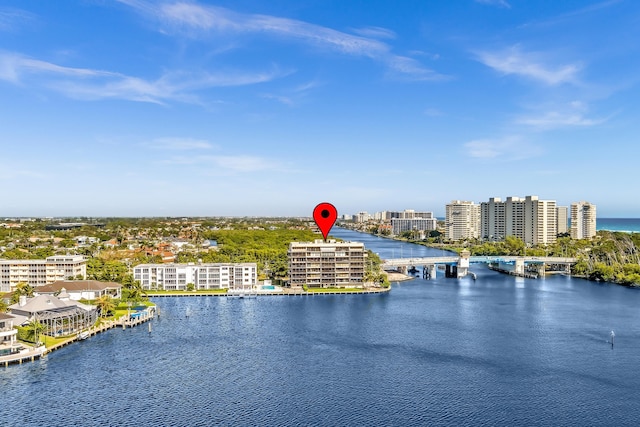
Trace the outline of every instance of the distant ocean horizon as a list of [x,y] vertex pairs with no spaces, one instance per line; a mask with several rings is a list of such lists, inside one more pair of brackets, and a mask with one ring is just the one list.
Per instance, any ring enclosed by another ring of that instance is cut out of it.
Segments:
[[640,218],[597,218],[596,225],[597,230],[617,231],[622,232],[640,232]]
[[[596,225],[596,230],[601,230],[622,232],[635,233],[640,233],[640,218],[597,218]],[[437,217],[438,220],[443,221],[445,220],[445,218]]]

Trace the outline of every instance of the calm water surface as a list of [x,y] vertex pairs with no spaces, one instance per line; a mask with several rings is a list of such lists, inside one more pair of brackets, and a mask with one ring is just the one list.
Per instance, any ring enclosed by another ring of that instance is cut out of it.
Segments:
[[[141,426],[276,425],[447,425],[636,426],[640,420],[640,292],[618,286],[597,284],[560,276],[539,280],[525,280],[497,274],[477,265],[478,279],[419,279],[395,285],[389,295],[289,297],[265,297],[252,299],[202,298],[156,298],[162,318],[153,321],[151,334],[146,326],[125,330],[113,330],[50,354],[45,360],[0,370],[0,420],[12,426],[70,425]],[[333,236],[362,241],[381,257],[442,254],[434,250],[334,228]],[[606,342],[612,329],[616,335],[615,349]]]

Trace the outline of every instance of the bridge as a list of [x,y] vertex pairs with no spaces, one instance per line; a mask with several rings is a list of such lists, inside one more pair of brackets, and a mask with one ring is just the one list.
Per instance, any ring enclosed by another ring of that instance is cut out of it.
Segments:
[[423,275],[428,278],[435,277],[437,264],[446,266],[445,276],[450,277],[463,277],[467,275],[469,267],[471,263],[482,263],[497,266],[496,269],[502,271],[511,273],[521,276],[526,276],[527,271],[535,270],[536,276],[543,276],[547,265],[563,266],[566,271],[569,271],[571,265],[576,262],[576,258],[564,257],[551,257],[545,256],[541,257],[531,256],[470,256],[463,251],[462,255],[458,256],[444,256],[409,258],[397,258],[384,260],[382,266],[385,269],[397,269],[407,271],[408,267],[423,266]]

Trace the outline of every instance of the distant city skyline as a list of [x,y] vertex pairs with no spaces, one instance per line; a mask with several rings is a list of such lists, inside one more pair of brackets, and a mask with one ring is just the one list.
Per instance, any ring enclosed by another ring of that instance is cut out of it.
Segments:
[[137,0],[49,2],[6,0],[0,6],[0,164],[0,217],[125,216],[308,216],[320,201],[332,202],[340,214],[412,209],[445,217],[445,205],[453,200],[485,201],[492,197],[536,195],[565,207],[584,199],[598,206],[598,217],[640,218],[640,199],[632,198],[640,149],[637,139],[640,52],[639,3],[625,0],[544,2],[505,0],[463,0],[456,2],[306,2]]

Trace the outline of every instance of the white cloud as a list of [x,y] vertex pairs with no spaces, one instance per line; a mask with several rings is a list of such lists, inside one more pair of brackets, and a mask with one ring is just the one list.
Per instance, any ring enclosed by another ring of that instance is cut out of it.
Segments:
[[165,138],[158,138],[144,145],[150,148],[165,150],[205,150],[215,148],[215,146],[205,140],[202,140],[190,138],[172,138],[169,137]]
[[474,0],[478,3],[483,4],[496,6],[506,8],[511,8],[511,5],[505,0]]
[[588,105],[580,101],[572,101],[566,105],[541,111],[544,108],[538,108],[539,112],[525,116],[521,116],[516,119],[516,123],[532,127],[543,130],[567,127],[589,127],[601,124],[608,120],[608,118],[591,118],[587,117],[588,109]]
[[236,173],[245,173],[276,169],[279,168],[279,163],[273,160],[261,157],[248,155],[198,155],[194,156],[177,156],[161,162],[165,164],[188,165],[196,165],[204,167],[213,172],[219,169],[224,171]]
[[26,11],[19,9],[2,7],[4,8],[0,8],[0,31],[12,31],[16,29],[20,24],[35,20],[35,16]]
[[586,117],[579,113],[571,113],[554,111],[550,111],[540,116],[532,117],[522,117],[517,120],[517,123],[531,126],[543,129],[549,129],[563,127],[589,127],[603,123],[607,119],[591,119]]
[[517,136],[509,136],[499,139],[481,139],[469,141],[463,145],[464,150],[469,157],[480,159],[492,159],[515,160],[521,160],[537,156],[541,154],[541,149],[523,140]]
[[368,27],[353,29],[353,32],[361,36],[366,37],[381,39],[396,39],[396,34],[392,31],[384,28],[372,26]]
[[144,14],[153,17],[170,29],[195,37],[207,36],[212,32],[222,33],[268,35],[299,41],[350,55],[365,57],[381,62],[394,71],[419,80],[428,80],[441,79],[441,75],[423,66],[417,61],[394,54],[389,45],[375,38],[389,38],[395,34],[383,28],[373,27],[357,30],[355,35],[298,20],[258,14],[241,14],[225,8],[209,5],[199,5],[195,3],[178,1],[162,3],[158,6],[143,1],[119,0],[120,2],[135,8]]
[[198,103],[198,99],[192,94],[194,91],[218,87],[239,86],[263,83],[283,76],[289,73],[275,68],[268,71],[256,72],[240,72],[232,70],[216,73],[202,72],[167,72],[157,79],[149,80],[114,72],[81,68],[66,67],[12,53],[0,53],[0,79],[16,84],[22,84],[24,79],[32,86],[43,86],[62,93],[67,97],[90,100],[105,99],[121,99],[162,104],[167,101],[176,101]]
[[499,52],[481,52],[477,54],[480,61],[487,66],[497,71],[506,75],[518,75],[542,82],[549,85],[556,85],[564,83],[575,83],[577,75],[581,68],[578,64],[550,65],[544,63],[544,55],[537,53],[528,53],[522,52],[518,46],[513,47]]

